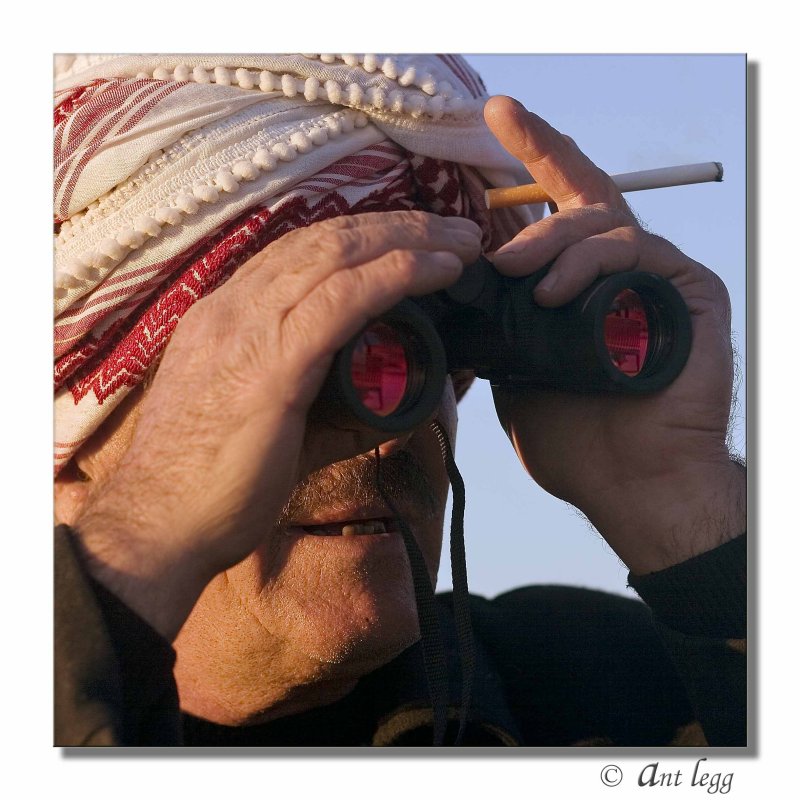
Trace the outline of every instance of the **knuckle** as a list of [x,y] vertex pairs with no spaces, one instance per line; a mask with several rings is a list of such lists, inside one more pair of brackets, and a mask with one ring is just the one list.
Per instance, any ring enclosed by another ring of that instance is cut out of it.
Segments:
[[308,226],[305,230],[310,231],[313,229],[313,233],[326,232],[333,232],[340,231],[358,224],[365,215],[353,215],[351,216],[341,215],[317,221]]
[[640,252],[647,255],[647,259],[663,265],[672,275],[691,275],[700,265],[685,254],[672,242],[662,236],[642,230],[640,242]]
[[412,280],[415,275],[422,257],[420,253],[403,249],[396,249],[389,252],[385,258],[386,266],[404,285]]
[[619,226],[624,227],[632,226],[644,231],[645,229],[640,220],[624,198],[620,195],[621,205],[613,205],[613,211],[617,222]]
[[299,247],[297,246],[308,247],[311,242],[316,243],[324,239],[333,238],[341,231],[352,225],[351,217],[340,216],[314,222],[309,225],[291,230],[283,234],[267,248],[279,249]]
[[620,191],[612,177],[606,171],[598,169],[601,175],[601,179],[604,185],[606,191],[609,197],[614,198],[615,207],[619,207],[620,200],[624,204],[624,199]]
[[238,271],[245,275],[260,263],[278,263],[307,248],[309,243],[309,228],[297,228],[284,233],[277,239],[271,242]]
[[605,225],[611,230],[633,227],[637,227],[641,228],[635,216],[623,198],[619,198],[623,202],[619,203],[612,201],[596,203],[591,206],[592,212],[601,216]]
[[287,248],[291,248],[293,257],[292,263],[285,265],[290,271],[298,267],[323,260],[341,263],[357,244],[358,231],[341,226],[330,224],[335,220],[325,220],[315,229],[311,226],[293,231],[286,237],[299,234],[286,241]]
[[240,336],[234,339],[233,345],[230,349],[230,356],[224,361],[221,369],[231,377],[241,380],[245,377],[257,374],[260,366],[265,357],[265,351],[269,349],[256,336]]
[[383,212],[384,218],[394,221],[410,225],[422,225],[429,224],[437,219],[437,216],[429,212],[416,209],[408,209],[404,210],[399,210]]
[[642,249],[648,235],[638,226],[630,224],[630,220],[627,220],[627,224],[621,226],[617,229],[618,237],[625,243]]
[[228,302],[210,302],[213,298],[207,297],[192,305],[181,318],[167,346],[167,350],[172,358],[177,358],[185,366],[214,364],[219,358],[219,354],[225,352],[230,343],[236,341],[236,317]]
[[342,270],[335,273],[325,281],[324,286],[325,290],[324,295],[333,309],[339,307],[362,295],[367,287],[364,275],[358,270]]
[[397,212],[405,215],[398,220],[408,227],[409,233],[418,235],[423,237],[427,237],[438,230],[440,226],[440,219],[430,213],[418,211],[411,211],[407,212]]
[[356,244],[356,237],[352,231],[345,229],[340,229],[335,231],[331,230],[322,231],[315,240],[313,246],[316,258],[320,256],[336,263],[342,262],[346,257],[352,251]]
[[204,344],[209,340],[217,341],[225,338],[229,333],[232,327],[232,322],[229,304],[225,302],[223,297],[216,297],[212,295],[200,299],[189,307],[180,319],[171,338],[171,342],[186,340],[198,344]]
[[730,314],[731,306],[730,294],[726,285],[722,279],[717,274],[707,267],[703,266],[702,268],[706,275],[712,292],[716,302],[726,313]]
[[368,269],[347,269],[336,272],[326,282],[326,293],[333,303],[348,303],[357,298],[362,299],[372,296],[406,290],[413,284],[419,272],[419,267],[424,257],[423,253],[402,249],[394,249],[372,262]]
[[295,228],[285,233],[279,238],[268,245],[265,251],[274,250],[279,250],[296,245],[298,241],[302,242],[304,238],[308,236],[312,226],[300,228]]
[[729,291],[723,280],[712,270],[702,265],[698,265],[697,270],[698,277],[702,282],[705,292],[706,299],[718,321],[721,334],[725,336],[729,336],[732,319],[732,306]]

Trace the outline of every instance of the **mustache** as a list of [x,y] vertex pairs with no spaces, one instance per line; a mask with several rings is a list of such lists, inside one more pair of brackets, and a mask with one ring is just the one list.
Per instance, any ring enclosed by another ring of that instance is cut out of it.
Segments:
[[[286,527],[294,521],[314,517],[317,512],[343,510],[352,506],[354,502],[364,506],[385,505],[376,482],[376,460],[374,454],[363,454],[350,459],[327,466],[311,474],[294,488],[276,523],[276,527]],[[433,492],[428,474],[418,459],[410,451],[400,450],[380,459],[381,479],[384,490],[398,508],[414,509],[415,514],[421,514],[427,518],[432,518],[441,511],[444,501]]]

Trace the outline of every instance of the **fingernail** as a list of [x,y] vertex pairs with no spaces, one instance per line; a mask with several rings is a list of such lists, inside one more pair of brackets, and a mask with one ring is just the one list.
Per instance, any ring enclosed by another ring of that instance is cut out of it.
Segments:
[[553,272],[547,274],[537,286],[535,291],[539,292],[550,293],[554,288],[558,282],[559,277],[557,273],[551,273]]
[[451,234],[454,240],[460,244],[466,246],[471,246],[480,245],[481,241],[481,237],[470,231],[461,229],[452,231]]
[[444,224],[451,229],[455,231],[470,232],[479,235],[482,233],[480,227],[473,221],[469,219],[461,217],[444,217]]
[[430,254],[430,258],[437,267],[450,271],[460,270],[463,266],[460,258],[455,254],[449,251],[436,251]]
[[502,257],[508,255],[514,255],[523,252],[525,248],[521,244],[512,242],[504,245],[497,249],[494,253],[495,258],[498,256]]

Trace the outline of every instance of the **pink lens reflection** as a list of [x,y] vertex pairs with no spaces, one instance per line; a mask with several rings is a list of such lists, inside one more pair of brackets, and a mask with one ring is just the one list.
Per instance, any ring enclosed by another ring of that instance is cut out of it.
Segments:
[[395,330],[383,323],[374,323],[360,337],[353,351],[351,362],[351,380],[364,406],[378,416],[385,417],[395,412],[402,402],[407,387],[409,367],[405,349],[401,339]]
[[613,363],[620,371],[629,376],[636,376],[643,367],[647,353],[649,334],[646,310],[640,296],[634,291],[627,289],[616,296],[611,310],[606,316],[604,324],[604,339],[606,347]]

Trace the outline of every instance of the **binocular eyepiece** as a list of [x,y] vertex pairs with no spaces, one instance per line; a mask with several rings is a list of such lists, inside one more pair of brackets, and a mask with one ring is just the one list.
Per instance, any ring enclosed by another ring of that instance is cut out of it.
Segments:
[[682,297],[667,280],[647,272],[624,272],[600,279],[568,305],[554,309],[539,307],[533,300],[534,288],[547,272],[546,268],[526,278],[509,278],[498,273],[484,257],[466,267],[459,281],[449,288],[423,297],[405,300],[368,325],[337,354],[328,377],[311,411],[313,417],[328,419],[343,427],[366,426],[389,434],[410,430],[425,421],[439,407],[448,371],[471,370],[499,387],[552,389],[579,392],[653,393],[669,385],[684,367],[691,347],[691,318]]

